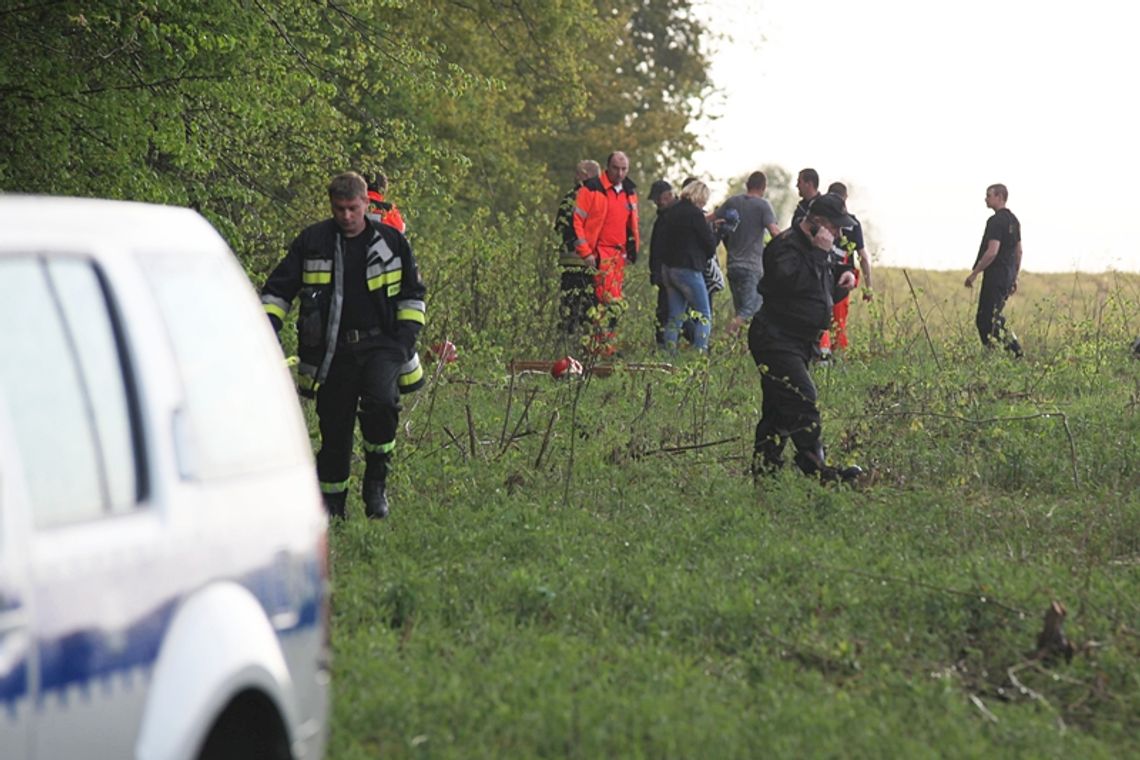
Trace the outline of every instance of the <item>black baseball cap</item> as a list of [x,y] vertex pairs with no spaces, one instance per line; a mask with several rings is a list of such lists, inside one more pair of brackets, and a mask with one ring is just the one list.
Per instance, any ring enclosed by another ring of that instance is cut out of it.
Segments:
[[842,229],[853,228],[857,222],[846,212],[845,202],[839,195],[832,193],[827,193],[816,196],[808,207],[808,215],[813,215],[823,217]]
[[672,186],[668,181],[661,179],[652,183],[648,196],[650,201],[656,201],[663,193],[672,191]]

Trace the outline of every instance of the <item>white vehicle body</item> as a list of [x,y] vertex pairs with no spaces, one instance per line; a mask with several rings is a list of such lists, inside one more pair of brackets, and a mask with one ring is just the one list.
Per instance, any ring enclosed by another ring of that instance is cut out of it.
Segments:
[[328,691],[326,525],[306,430],[284,360],[252,287],[220,235],[192,210],[135,203],[0,195],[0,503],[0,754],[4,759],[123,758],[166,760],[240,754],[301,759],[322,757],[327,733]]

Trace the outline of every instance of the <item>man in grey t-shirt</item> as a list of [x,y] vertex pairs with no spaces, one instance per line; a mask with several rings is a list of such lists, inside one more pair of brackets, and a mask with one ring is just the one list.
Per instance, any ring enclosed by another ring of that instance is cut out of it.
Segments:
[[739,216],[739,223],[725,238],[727,254],[727,277],[736,313],[726,328],[733,336],[759,310],[762,300],[757,288],[763,273],[763,256],[766,232],[774,237],[780,233],[772,206],[764,197],[767,181],[765,174],[756,170],[747,179],[746,192],[729,198],[715,213],[716,220],[724,220],[729,209],[735,210]]

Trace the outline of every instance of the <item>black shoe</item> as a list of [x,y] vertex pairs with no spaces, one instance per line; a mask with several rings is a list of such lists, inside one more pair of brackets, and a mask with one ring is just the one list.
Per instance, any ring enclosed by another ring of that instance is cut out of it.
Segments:
[[331,517],[343,519],[345,516],[345,509],[347,492],[345,491],[334,493],[322,493],[322,497],[327,514]]
[[362,494],[365,506],[365,515],[371,519],[384,519],[389,513],[389,505],[387,500],[385,482],[376,480],[364,480]]
[[846,485],[852,485],[856,483],[859,476],[863,474],[863,469],[856,465],[840,468],[829,466],[822,467],[819,471],[820,482],[825,483],[840,482]]

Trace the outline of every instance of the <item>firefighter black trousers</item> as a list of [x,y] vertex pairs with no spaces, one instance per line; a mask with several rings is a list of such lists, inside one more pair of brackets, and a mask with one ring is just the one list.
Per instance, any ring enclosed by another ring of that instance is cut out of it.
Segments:
[[326,380],[317,391],[316,404],[322,445],[317,455],[318,477],[325,492],[345,491],[349,479],[355,422],[359,418],[365,446],[366,479],[384,479],[389,458],[394,447],[400,409],[398,379],[405,358],[403,350],[380,340],[367,339],[355,344],[338,346]]

